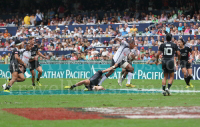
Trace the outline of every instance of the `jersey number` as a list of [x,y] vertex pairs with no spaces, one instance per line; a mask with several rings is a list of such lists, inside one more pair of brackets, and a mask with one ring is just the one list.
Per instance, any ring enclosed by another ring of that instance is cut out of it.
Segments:
[[164,48],[164,55],[172,55],[172,48]]

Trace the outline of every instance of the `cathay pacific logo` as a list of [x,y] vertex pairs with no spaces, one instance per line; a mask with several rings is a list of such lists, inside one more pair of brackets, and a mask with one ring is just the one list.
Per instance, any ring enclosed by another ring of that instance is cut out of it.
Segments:
[[92,73],[93,74],[97,73],[96,72],[93,65],[92,65],[91,69]]

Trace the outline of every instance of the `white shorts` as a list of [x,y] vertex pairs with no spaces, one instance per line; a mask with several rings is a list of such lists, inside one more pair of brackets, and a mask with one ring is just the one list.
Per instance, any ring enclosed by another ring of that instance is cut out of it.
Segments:
[[120,68],[125,69],[126,69],[126,68],[129,63],[128,62],[124,62],[120,67]]

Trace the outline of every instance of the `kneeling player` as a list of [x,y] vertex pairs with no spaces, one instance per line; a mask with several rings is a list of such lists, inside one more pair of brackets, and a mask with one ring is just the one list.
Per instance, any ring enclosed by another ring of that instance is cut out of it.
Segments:
[[94,90],[98,91],[101,90],[105,90],[102,86],[98,86],[98,84],[102,77],[102,74],[110,71],[114,69],[112,68],[112,67],[105,70],[102,71],[100,70],[93,75],[90,79],[87,79],[79,82],[71,86],[65,86],[64,88],[68,89],[72,89],[71,90],[76,87],[78,86],[85,85],[85,86],[89,91]]
[[[182,71],[183,72],[185,81],[187,85],[186,88],[193,87],[193,86],[190,82],[190,81],[192,78],[192,61],[194,58],[194,53],[191,48],[190,48],[186,46],[185,47],[185,43],[183,39],[181,39],[178,41],[179,43],[180,48],[179,48],[181,55],[180,64]],[[189,60],[189,53],[193,54],[192,55],[192,59]],[[187,74],[188,72],[188,76]]]

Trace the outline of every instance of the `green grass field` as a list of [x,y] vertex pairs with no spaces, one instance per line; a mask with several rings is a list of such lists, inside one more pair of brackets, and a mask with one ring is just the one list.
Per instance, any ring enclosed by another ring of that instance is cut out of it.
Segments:
[[[48,108],[46,107],[55,108],[80,107],[146,107],[185,106],[200,106],[200,93],[174,93],[170,96],[164,96],[160,93],[143,93],[105,94],[85,94],[82,92],[84,94],[70,95],[65,94],[59,95],[53,95],[49,94],[43,95],[0,95],[0,127],[13,126],[24,127],[28,126],[29,127],[35,126],[39,127],[43,127],[47,126],[49,127],[62,126],[96,126],[94,127],[103,126],[108,126],[112,127],[121,126],[128,127],[126,126],[149,127],[169,127],[167,126],[174,127],[189,127],[197,127],[200,123],[200,119],[111,119],[89,120],[31,120],[21,116],[14,115],[1,109],[8,108]],[[65,90],[62,88],[66,85],[71,85],[81,80],[82,79],[41,79],[42,86],[36,89],[41,91],[48,90]],[[136,85],[137,89],[161,89],[161,80],[132,80],[132,84]],[[26,81],[22,83],[15,83],[11,90],[12,91],[27,91],[32,90],[31,81],[30,79],[26,79]],[[107,89],[132,89],[125,87],[125,81],[122,87],[118,86],[117,80],[113,80],[109,79],[104,82],[103,86]],[[177,80],[173,82],[172,90],[186,90],[184,81]],[[200,90],[200,81],[191,81],[195,87],[189,90]],[[0,79],[0,84],[4,83],[6,79]],[[80,87],[74,90],[80,90],[84,89],[84,86]]]

